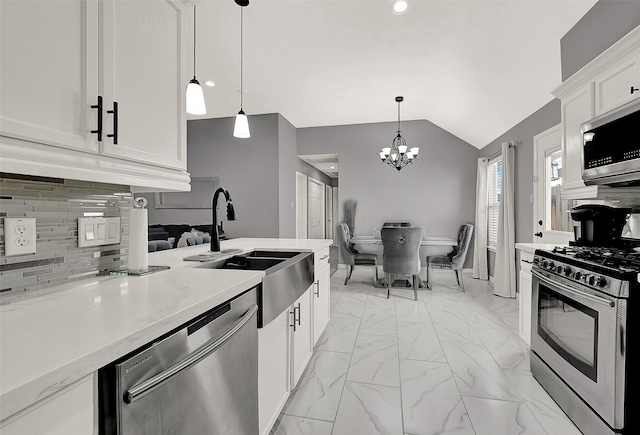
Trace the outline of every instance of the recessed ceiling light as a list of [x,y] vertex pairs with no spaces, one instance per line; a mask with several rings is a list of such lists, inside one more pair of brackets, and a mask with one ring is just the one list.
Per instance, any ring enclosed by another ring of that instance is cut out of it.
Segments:
[[392,7],[395,14],[402,14],[406,12],[409,6],[408,1],[404,0],[395,0]]
[[335,166],[330,166],[330,169],[335,169]]
[[204,84],[210,87],[216,86],[215,85],[215,83],[213,81],[209,80],[208,80],[204,82]]

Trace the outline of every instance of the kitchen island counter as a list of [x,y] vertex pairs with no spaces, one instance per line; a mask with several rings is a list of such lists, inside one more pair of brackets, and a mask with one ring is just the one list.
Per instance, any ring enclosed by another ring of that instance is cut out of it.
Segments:
[[[197,268],[199,262],[183,261],[184,257],[206,253],[210,249],[207,244],[149,254],[149,265],[168,265],[172,269],[143,276],[103,276],[90,278],[36,292],[33,296],[13,297],[4,301],[0,309],[0,419],[3,420],[34,403],[59,391],[103,366],[119,358],[261,282],[265,272]],[[331,245],[331,240],[276,239],[247,239],[222,240],[221,249],[245,252],[255,249],[286,250],[316,252]]]

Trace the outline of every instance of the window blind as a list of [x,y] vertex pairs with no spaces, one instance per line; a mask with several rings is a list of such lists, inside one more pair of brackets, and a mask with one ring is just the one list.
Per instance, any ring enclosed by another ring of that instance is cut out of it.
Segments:
[[502,162],[502,158],[501,156],[489,161],[487,168],[488,208],[488,215],[487,219],[488,225],[488,235],[487,246],[496,248],[497,242],[498,227],[499,215],[499,210],[501,194]]

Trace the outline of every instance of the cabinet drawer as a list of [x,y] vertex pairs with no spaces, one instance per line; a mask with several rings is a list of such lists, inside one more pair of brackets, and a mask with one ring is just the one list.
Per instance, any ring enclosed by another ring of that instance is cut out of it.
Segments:
[[327,247],[319,251],[315,252],[314,255],[314,266],[316,272],[329,263],[329,247]]
[[63,434],[92,434],[94,430],[94,375],[89,375],[48,398],[41,400],[28,408],[5,420],[0,425],[0,431],[3,435],[42,434],[52,435]]

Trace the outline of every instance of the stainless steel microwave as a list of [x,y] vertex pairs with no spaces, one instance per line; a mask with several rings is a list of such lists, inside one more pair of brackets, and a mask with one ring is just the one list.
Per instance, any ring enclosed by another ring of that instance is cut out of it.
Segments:
[[632,186],[640,185],[640,98],[599,116],[581,125],[581,130],[583,142],[582,153],[582,178],[586,185]]

